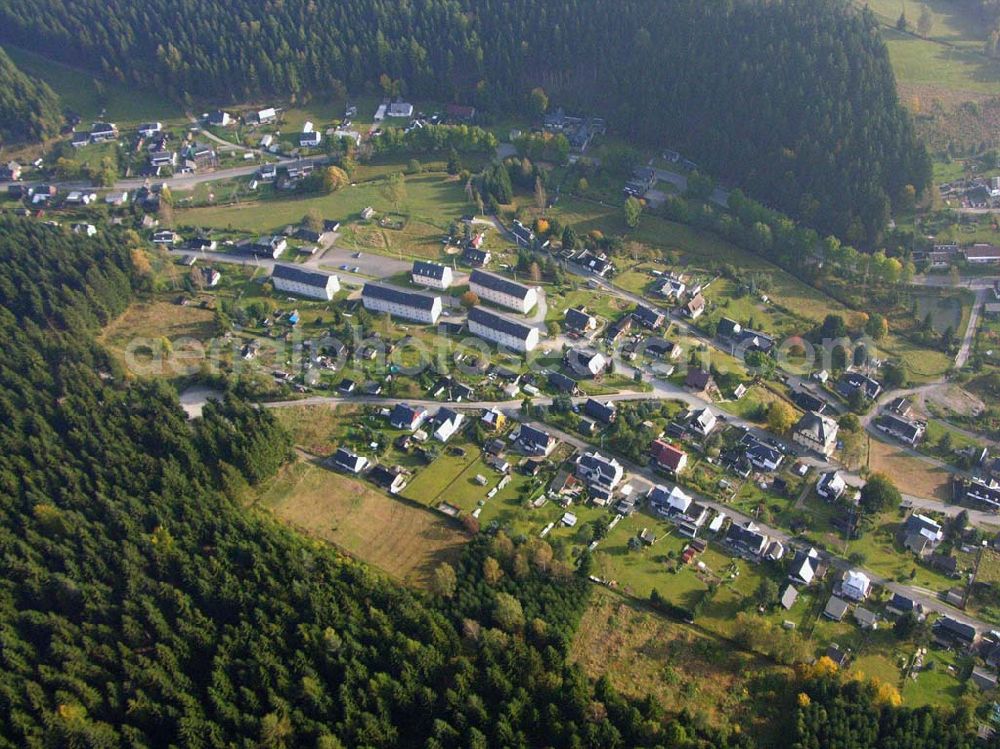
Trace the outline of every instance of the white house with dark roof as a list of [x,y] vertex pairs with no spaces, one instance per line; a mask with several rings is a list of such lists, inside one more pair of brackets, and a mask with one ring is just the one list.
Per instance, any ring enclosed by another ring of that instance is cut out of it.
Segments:
[[355,475],[360,473],[366,468],[369,463],[368,459],[341,447],[335,453],[332,459],[335,467],[341,470]]
[[586,452],[577,459],[576,466],[576,472],[577,476],[590,484],[607,491],[613,490],[621,481],[624,476],[624,469],[616,459],[603,456],[598,452]]
[[365,308],[370,311],[389,314],[393,316],[426,324],[435,324],[440,316],[442,309],[441,297],[402,289],[388,285],[369,282],[365,284],[362,293],[362,301]]
[[480,299],[525,314],[537,304],[537,292],[535,288],[526,286],[500,276],[476,269],[470,275],[470,290],[476,294]]
[[541,430],[526,424],[519,426],[515,441],[516,445],[528,455],[542,457],[548,456],[556,446],[557,442],[556,438]]
[[413,116],[414,107],[411,103],[403,101],[396,101],[389,104],[386,111],[386,115],[389,117],[398,118],[408,118]]
[[436,428],[433,434],[434,438],[443,443],[446,442],[457,432],[464,420],[464,416],[460,413],[448,408],[440,408],[434,418]]
[[871,591],[872,584],[870,578],[865,574],[859,571],[851,570],[845,573],[841,585],[841,593],[845,597],[855,601],[862,601],[866,599]]
[[439,289],[448,289],[453,282],[453,273],[451,267],[442,264],[418,260],[413,263],[412,272],[412,282],[417,285],[421,285]]
[[539,333],[537,329],[512,318],[494,312],[478,305],[469,310],[467,320],[470,333],[485,340],[513,350],[525,352],[532,351],[539,343]]
[[806,448],[829,458],[836,448],[838,427],[837,422],[827,416],[812,412],[803,415],[793,430],[793,441]]
[[274,286],[275,290],[305,297],[330,301],[336,292],[340,291],[340,284],[337,276],[316,271],[307,270],[298,266],[275,264],[272,271],[271,280]]
[[846,489],[847,485],[842,475],[836,471],[823,473],[817,483],[817,493],[825,499],[832,501],[838,499]]
[[584,307],[578,308],[570,308],[566,310],[564,318],[564,325],[567,333],[585,334],[596,329],[598,324],[596,318],[588,313]]

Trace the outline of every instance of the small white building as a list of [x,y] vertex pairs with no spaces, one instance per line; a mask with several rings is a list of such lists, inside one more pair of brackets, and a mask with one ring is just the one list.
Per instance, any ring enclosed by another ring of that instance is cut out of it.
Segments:
[[414,262],[412,269],[412,280],[414,284],[427,286],[439,289],[446,289],[450,287],[453,282],[453,274],[452,269],[448,266],[436,263],[418,260]]
[[871,582],[867,575],[858,571],[852,570],[845,573],[841,587],[841,592],[845,597],[855,601],[862,601],[866,599],[871,591]]
[[329,301],[340,288],[339,280],[337,276],[289,265],[275,264],[272,272],[271,279],[275,290],[306,297]]
[[468,317],[469,332],[485,340],[516,351],[527,352],[531,351],[538,345],[539,339],[538,329],[508,317],[491,311],[481,306],[477,306],[469,310]]
[[462,414],[447,408],[441,408],[435,417],[435,421],[437,425],[433,435],[435,439],[443,443],[448,441],[460,427],[464,420],[464,416]]
[[425,324],[435,324],[440,316],[442,309],[442,301],[440,296],[414,292],[383,284],[369,282],[365,284],[362,293],[362,301],[366,310],[383,313]]
[[473,271],[470,277],[470,289],[482,300],[525,314],[537,304],[537,292],[535,288],[529,287],[499,276],[478,269]]

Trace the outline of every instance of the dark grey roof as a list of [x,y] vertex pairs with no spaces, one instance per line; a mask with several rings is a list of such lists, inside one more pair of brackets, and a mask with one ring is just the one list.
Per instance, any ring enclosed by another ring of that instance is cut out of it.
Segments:
[[896,415],[891,413],[883,413],[879,419],[879,424],[911,441],[917,438],[920,433],[921,429],[920,425],[915,422]]
[[412,274],[419,276],[433,278],[437,280],[442,280],[444,276],[444,272],[446,267],[440,264],[418,260],[414,262],[412,269]]
[[479,270],[474,270],[470,277],[470,284],[477,284],[495,291],[513,296],[522,300],[526,298],[531,289],[528,287],[505,278]]
[[528,425],[522,425],[519,433],[518,440],[526,445],[543,448],[547,446],[551,438],[547,433]]
[[741,327],[738,322],[729,318],[723,317],[719,322],[717,326],[717,335],[724,337],[728,337],[734,335],[738,327]]
[[279,264],[275,264],[272,273],[272,277],[305,284],[319,288],[325,288],[331,276],[330,274],[307,270],[301,267]]
[[462,259],[469,264],[484,264],[489,256],[489,251],[468,247],[463,252]]
[[532,327],[505,316],[486,309],[480,306],[469,309],[468,320],[485,326],[491,329],[511,335],[522,340],[526,340],[531,331]]
[[754,553],[758,554],[762,553],[767,540],[767,536],[737,523],[733,523],[730,527],[727,536],[727,540],[731,543]]
[[575,308],[569,308],[565,314],[565,323],[569,329],[579,331],[585,330],[593,318],[589,313],[581,309]]
[[894,593],[888,605],[888,607],[904,612],[913,612],[917,610],[918,606],[917,602],[898,593]]
[[645,325],[652,327],[657,326],[663,322],[664,316],[661,312],[641,304],[634,310],[633,315],[638,321]]
[[362,296],[386,301],[420,309],[431,310],[437,297],[432,295],[409,291],[395,287],[377,283],[367,282],[363,289]]
[[605,423],[610,423],[614,418],[617,411],[612,403],[602,403],[593,398],[589,398],[584,405],[584,412],[588,415]]
[[548,380],[549,384],[561,391],[572,392],[577,386],[577,381],[559,372],[551,372],[548,376]]
[[959,621],[948,616],[943,616],[934,623],[934,630],[943,630],[947,633],[960,639],[970,642],[974,640],[977,633],[975,628],[970,625]]

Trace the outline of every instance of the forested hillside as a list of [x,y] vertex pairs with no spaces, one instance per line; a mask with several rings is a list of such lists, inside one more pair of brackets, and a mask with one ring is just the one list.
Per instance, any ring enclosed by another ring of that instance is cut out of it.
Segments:
[[34,140],[57,133],[62,119],[58,99],[48,85],[32,78],[16,67],[8,55],[0,48],[0,143]]
[[855,243],[873,242],[886,221],[891,201],[910,200],[927,185],[931,170],[925,150],[915,144],[911,124],[898,103],[886,51],[871,14],[851,8],[845,0],[730,0],[663,0],[653,13],[643,0],[430,0],[410,4],[372,0],[203,3],[192,0],[55,2],[38,14],[35,0],[0,0],[0,38],[15,43],[31,37],[43,53],[77,64],[83,63],[111,78],[154,87],[183,101],[194,95],[224,101],[267,96],[321,96],[364,91],[470,102],[491,113],[527,108],[531,88],[544,86],[553,104],[607,116],[613,128],[651,145],[680,147],[714,174],[731,178],[761,200]]

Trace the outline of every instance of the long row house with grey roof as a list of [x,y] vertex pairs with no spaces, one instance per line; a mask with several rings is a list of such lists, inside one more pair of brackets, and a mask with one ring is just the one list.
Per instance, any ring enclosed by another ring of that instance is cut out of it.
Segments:
[[440,316],[442,309],[442,301],[440,296],[410,291],[389,285],[369,282],[363,287],[362,302],[366,310],[379,313],[387,313],[392,316],[426,324],[435,324]]
[[537,293],[535,289],[499,276],[479,270],[474,270],[470,277],[470,290],[476,294],[480,299],[525,314],[537,304]]
[[470,308],[467,319],[470,333],[485,340],[516,351],[530,352],[538,345],[539,339],[538,329],[510,317],[496,313],[481,306]]
[[276,290],[301,296],[330,301],[336,292],[340,290],[340,284],[337,276],[290,265],[275,264],[271,276],[271,280]]

